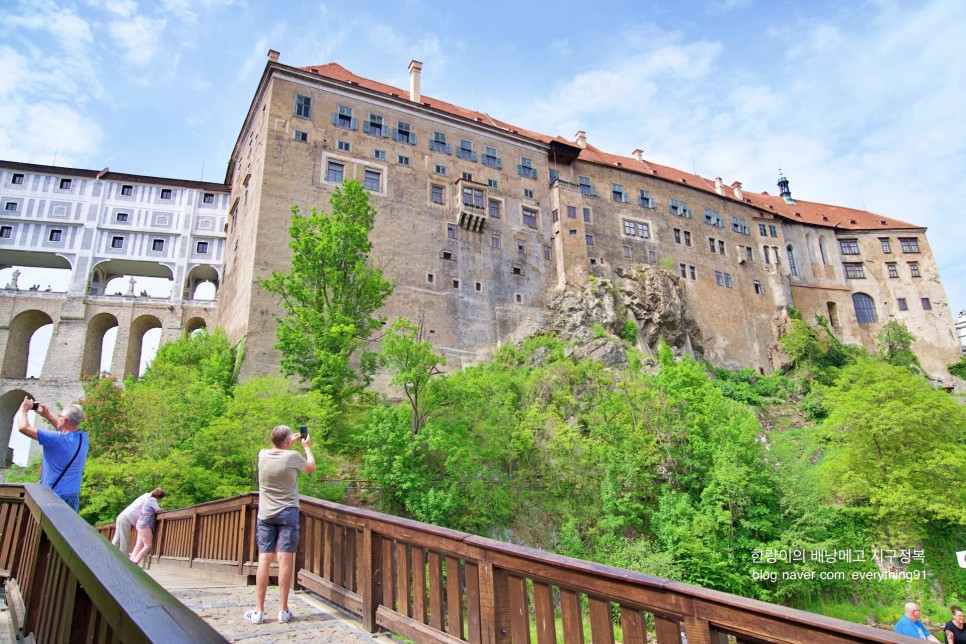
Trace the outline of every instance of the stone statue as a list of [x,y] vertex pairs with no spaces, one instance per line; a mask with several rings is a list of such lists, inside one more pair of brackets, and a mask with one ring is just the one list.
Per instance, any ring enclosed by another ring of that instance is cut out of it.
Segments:
[[5,288],[7,289],[18,290],[18,281],[20,274],[20,270],[16,269],[12,272],[10,281]]
[[135,279],[132,275],[129,279],[129,286],[125,296],[129,296],[134,297],[134,287],[136,283]]

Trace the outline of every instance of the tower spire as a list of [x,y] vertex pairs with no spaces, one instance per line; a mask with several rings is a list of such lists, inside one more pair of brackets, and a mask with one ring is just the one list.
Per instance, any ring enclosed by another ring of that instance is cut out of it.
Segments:
[[779,168],[779,174],[778,185],[780,193],[780,196],[788,200],[791,200],[792,196],[790,191],[789,182],[787,178]]

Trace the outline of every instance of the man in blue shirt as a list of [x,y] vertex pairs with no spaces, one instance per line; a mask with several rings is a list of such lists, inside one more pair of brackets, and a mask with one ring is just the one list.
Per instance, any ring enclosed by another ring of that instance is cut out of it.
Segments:
[[917,604],[913,602],[909,602],[905,604],[905,614],[897,622],[894,628],[895,633],[909,636],[914,638],[939,643],[938,639],[931,635],[924,625],[920,620],[921,614],[921,610]]
[[[18,411],[17,418],[19,432],[39,442],[43,449],[41,483],[50,487],[75,511],[79,510],[81,480],[89,448],[89,440],[85,432],[78,431],[79,425],[83,422],[84,414],[82,408],[75,404],[66,405],[61,413],[55,419],[45,405],[37,403],[34,410],[34,401],[26,396]],[[46,419],[56,430],[37,429],[29,424],[26,413],[32,409]]]

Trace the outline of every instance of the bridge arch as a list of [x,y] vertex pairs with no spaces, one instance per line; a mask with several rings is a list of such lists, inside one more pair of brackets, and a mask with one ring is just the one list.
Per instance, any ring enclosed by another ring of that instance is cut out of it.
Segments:
[[81,367],[81,376],[92,376],[100,373],[103,353],[105,336],[109,330],[118,327],[118,321],[114,314],[103,312],[93,316],[89,322],[87,328]]
[[47,325],[51,325],[53,321],[48,313],[38,310],[29,310],[19,314],[10,322],[3,364],[0,370],[0,377],[22,379],[26,378],[30,351],[30,342],[37,330]]
[[208,328],[207,321],[200,317],[192,317],[185,322],[184,329],[185,336],[191,336],[196,331]]
[[[169,289],[173,286],[174,274],[172,268],[165,264],[143,261],[120,259],[112,259],[99,263],[91,269],[88,289],[89,295],[139,295],[146,285],[157,286],[161,282],[166,281]],[[133,285],[128,281],[133,278],[149,278],[136,280]]]
[[140,367],[145,334],[152,329],[158,329],[162,328],[162,323],[158,318],[152,315],[143,315],[132,321],[128,335],[128,342],[125,362],[124,377],[132,376],[136,378],[140,376]]
[[8,449],[11,438],[16,413],[25,396],[35,397],[30,393],[20,388],[16,388],[3,393],[0,397],[0,468],[9,467],[12,463],[12,449]]

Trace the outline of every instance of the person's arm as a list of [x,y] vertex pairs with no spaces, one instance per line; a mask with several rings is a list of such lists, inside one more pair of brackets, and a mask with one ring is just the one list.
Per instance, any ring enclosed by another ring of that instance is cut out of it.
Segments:
[[302,442],[303,447],[305,451],[306,459],[305,473],[310,474],[314,473],[316,470],[316,462],[311,447],[311,438],[307,436]]
[[946,631],[945,629],[945,635],[947,642],[947,644],[954,644],[954,636],[955,638],[953,631],[947,629]]
[[22,434],[34,440],[38,440],[38,430],[29,424],[27,417],[27,413],[32,409],[33,402],[29,397],[25,397],[19,408],[16,416],[18,427],[18,431]]

